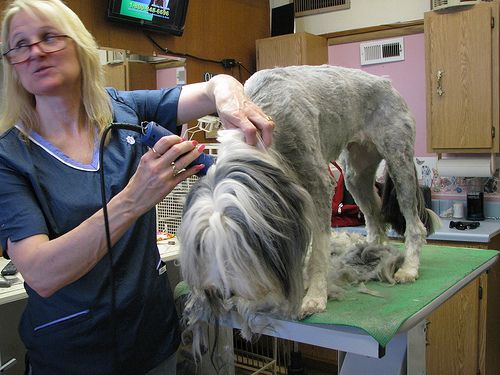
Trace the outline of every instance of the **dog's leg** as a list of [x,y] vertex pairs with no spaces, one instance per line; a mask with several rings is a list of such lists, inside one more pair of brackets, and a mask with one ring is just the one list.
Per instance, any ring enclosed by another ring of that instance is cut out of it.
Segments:
[[[333,194],[333,182],[327,171],[327,163],[319,153],[307,153],[302,156],[302,168],[295,169],[299,174],[299,179],[312,198],[315,207],[315,211],[311,217],[312,239],[311,250],[306,271],[308,275],[309,286],[305,295],[302,301],[300,316],[303,317],[316,313],[325,311],[327,302],[327,282],[328,266],[330,261],[331,211],[331,202]],[[300,165],[296,163],[295,166]]]
[[[390,181],[386,181],[383,202],[382,212],[385,221],[390,222],[394,229],[404,233],[405,241],[405,259],[403,265],[395,274],[395,280],[400,283],[413,282],[418,278],[419,259],[421,248],[426,242],[427,231],[418,213],[426,213],[425,208],[420,212],[421,206],[417,195],[418,185],[414,162],[415,128],[415,121],[407,105],[401,95],[386,82],[380,82],[379,92],[376,98],[377,102],[377,110],[371,113],[369,126],[366,130],[365,135],[375,146],[380,154],[385,159],[388,174],[391,178],[395,192],[395,196],[389,188]],[[401,226],[403,219],[405,229]],[[397,204],[390,203],[397,200]]]
[[340,160],[343,165],[346,186],[364,215],[367,229],[367,239],[369,243],[383,244],[387,242],[386,229],[381,216],[381,200],[375,189],[374,183],[376,171],[381,160],[381,156],[372,144],[365,143],[363,144],[353,143],[348,145],[347,149],[341,155]]
[[404,217],[406,229],[404,233],[405,241],[405,259],[403,265],[395,274],[395,280],[400,283],[414,282],[418,277],[419,259],[421,249],[426,242],[427,231],[418,214],[418,200],[417,195],[418,183],[413,158],[408,152],[399,152],[392,155],[393,156],[386,155],[386,159],[388,172],[393,181],[396,192],[397,200],[401,213]]
[[312,314],[324,311],[326,308],[328,288],[327,287],[327,276],[329,261],[329,249],[330,229],[320,229],[315,226],[313,234],[312,250],[307,269],[309,280],[309,287],[303,301],[301,309],[301,317],[303,318]]
[[[406,182],[399,181],[394,184],[399,183],[401,194],[398,190],[398,201],[406,222],[405,241],[405,259],[402,267],[396,272],[395,277],[396,281],[401,283],[412,282],[418,278],[419,261],[421,248],[425,245],[427,232],[425,227],[418,216],[416,208],[416,178],[414,177]],[[415,182],[413,190],[408,185]],[[402,195],[400,199],[400,194]]]

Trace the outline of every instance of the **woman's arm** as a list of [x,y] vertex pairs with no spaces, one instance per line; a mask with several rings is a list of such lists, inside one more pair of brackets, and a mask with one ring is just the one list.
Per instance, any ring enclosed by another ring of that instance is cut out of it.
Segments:
[[191,84],[183,86],[178,105],[178,124],[182,124],[188,121],[193,120],[211,113],[218,112],[220,118],[225,128],[240,128],[243,132],[248,143],[254,145],[257,143],[257,130],[259,130],[265,145],[268,146],[272,143],[272,133],[274,124],[267,115],[244,94],[243,87],[240,82],[228,75],[221,74],[215,76],[207,82]]
[[[7,249],[10,257],[30,287],[43,297],[48,297],[61,288],[85,275],[107,253],[107,243],[104,225],[103,211],[101,209],[73,230],[51,241],[45,234],[35,235],[16,242],[8,241]],[[115,244],[131,224],[160,201],[181,181],[198,172],[199,166],[192,167],[175,176],[171,164],[174,159],[178,169],[184,168],[196,158],[202,150],[198,149],[195,143],[188,141],[183,142],[178,136],[169,136],[159,140],[155,146],[155,151],[150,150],[142,157],[137,170],[125,188],[109,201],[107,206],[112,244]]]
[[[43,297],[48,297],[61,288],[77,280],[90,271],[107,252],[107,244],[102,210],[101,209],[73,230],[51,241],[46,234],[35,235],[15,242],[8,241],[7,249],[10,257],[30,287]],[[193,142],[185,141],[176,136],[168,136],[160,139],[152,150],[143,155],[137,170],[125,188],[109,201],[107,206],[112,244],[115,244],[131,224],[165,197],[178,183],[201,170],[202,166],[194,166],[179,174],[174,176],[171,164],[174,160],[178,170],[188,166],[202,151]],[[271,144],[271,135],[274,124],[266,118],[262,110],[253,103],[244,95],[242,85],[232,77],[225,75],[217,75],[208,82],[188,85],[184,86],[179,97],[177,123],[181,124],[217,111],[226,128],[237,127],[242,128],[249,143],[256,144],[258,128],[266,145]]]

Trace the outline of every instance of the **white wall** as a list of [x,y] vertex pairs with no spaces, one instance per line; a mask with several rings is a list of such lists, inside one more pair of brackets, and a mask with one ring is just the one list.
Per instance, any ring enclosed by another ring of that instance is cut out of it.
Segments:
[[[351,9],[332,12],[297,18],[295,20],[295,31],[300,32],[304,31],[316,35],[380,25],[419,20],[423,19],[424,13],[430,9],[430,0],[351,0]],[[271,8],[290,3],[292,1],[284,0],[270,0],[270,4]]]
[[293,2],[293,0],[270,0],[270,7],[271,9],[277,7],[285,5]]

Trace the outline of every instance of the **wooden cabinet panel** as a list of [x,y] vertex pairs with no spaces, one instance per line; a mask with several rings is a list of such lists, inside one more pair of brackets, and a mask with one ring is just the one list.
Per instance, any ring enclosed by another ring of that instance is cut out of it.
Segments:
[[272,68],[278,66],[305,65],[319,65],[328,63],[328,50],[326,38],[302,32],[302,33],[289,34],[270,38],[260,39],[256,41],[257,70]]
[[495,132],[498,139],[498,24],[498,3],[481,3],[474,6],[461,8],[457,11],[443,12],[426,12],[424,18],[426,57],[427,89],[427,144],[429,152],[498,152],[499,142],[493,138]]
[[109,64],[104,66],[106,79],[106,85],[121,90],[156,89],[156,70],[153,64],[140,62],[124,61],[126,62],[115,64]]
[[[191,83],[203,81],[204,73],[209,72],[213,74],[225,73],[233,75],[243,83],[251,73],[255,71],[255,40],[270,37],[270,0],[190,0],[188,9],[184,34],[180,37],[156,32],[149,33],[162,48],[181,53],[185,53],[205,59],[216,60],[227,58],[233,58],[242,64],[243,68],[238,67],[227,69],[220,64],[190,58],[187,63],[187,83]],[[152,55],[166,52],[152,44],[141,27],[107,21],[106,16],[108,0],[66,0],[65,3],[77,13],[85,25],[94,36],[101,47],[127,50],[135,54]],[[5,7],[9,0],[0,0],[0,11]]]
[[[486,369],[483,373],[488,375],[493,374],[500,374],[500,262],[497,262],[488,272],[487,288],[483,290],[483,295],[487,295],[487,306],[485,307],[486,323],[486,328],[484,332],[484,337],[481,343],[485,349],[485,358],[484,360]],[[499,247],[495,247],[495,249],[499,249]]]
[[104,65],[104,72],[105,76],[106,86],[112,87],[118,90],[127,90],[127,84],[125,63],[120,63],[118,64],[110,64]]
[[[479,308],[477,316],[469,319],[478,319],[478,339],[477,348],[478,352],[477,367],[481,374],[492,375],[500,374],[500,266],[500,262],[496,262],[487,273],[482,275],[478,281],[481,288],[482,298],[479,302]],[[485,249],[491,249],[500,250],[500,235],[496,235],[487,243],[448,241],[435,241],[429,240],[428,244]],[[445,308],[447,302],[441,314],[445,314],[449,321],[455,320],[456,315],[461,316],[463,312],[459,309]],[[428,351],[428,355],[434,358],[429,359],[434,362],[444,353],[438,353],[436,358],[432,351]],[[443,361],[448,361],[448,356],[455,357],[455,354],[451,350],[443,357]],[[435,316],[434,328],[437,325],[444,315]],[[462,337],[461,340],[466,343],[470,342],[468,337]],[[463,362],[462,358],[456,358],[456,361]],[[435,369],[436,363],[434,363],[432,369]],[[428,366],[428,374],[432,374],[429,370]],[[471,340],[476,340],[474,336]],[[471,372],[475,375],[477,372]]]
[[141,62],[128,62],[128,80],[129,88],[134,90],[153,89],[157,89],[156,70],[154,64]]
[[426,359],[426,374],[431,375],[448,375],[465,374],[476,375],[478,366],[479,314],[479,280],[475,280],[467,286],[435,311],[428,317]]

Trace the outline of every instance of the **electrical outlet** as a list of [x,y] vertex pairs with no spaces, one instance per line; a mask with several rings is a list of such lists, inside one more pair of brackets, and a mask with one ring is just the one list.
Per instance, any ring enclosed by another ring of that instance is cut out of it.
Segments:
[[215,75],[213,74],[215,73],[205,72],[202,77],[205,82],[207,82]]

